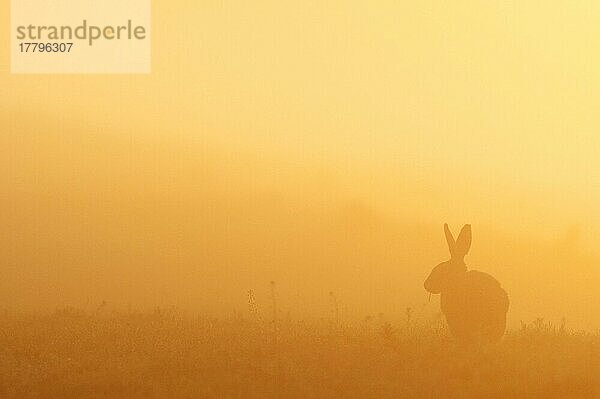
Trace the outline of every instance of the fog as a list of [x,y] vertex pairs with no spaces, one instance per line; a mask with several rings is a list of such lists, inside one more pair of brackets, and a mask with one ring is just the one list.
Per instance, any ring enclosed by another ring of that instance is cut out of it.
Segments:
[[[262,309],[268,307],[270,282],[274,280],[281,309],[297,315],[324,316],[331,311],[330,291],[338,298],[344,318],[382,313],[399,319],[408,306],[424,319],[439,311],[438,297],[428,298],[422,283],[432,268],[449,257],[441,228],[446,221],[456,231],[465,223],[473,225],[473,246],[466,265],[493,274],[510,295],[510,326],[540,317],[558,322],[563,317],[576,328],[598,328],[600,193],[598,183],[597,92],[597,21],[598,7],[554,4],[545,7],[457,3],[451,10],[441,4],[418,5],[384,2],[377,9],[364,2],[322,5],[299,3],[290,8],[271,1],[248,6],[178,1],[169,6],[155,5],[153,27],[153,63],[151,75],[10,75],[6,58],[0,65],[0,256],[3,267],[0,306],[8,310],[50,310],[67,305],[95,310],[103,301],[116,309],[150,309],[160,306],[219,314],[247,309],[247,291],[253,290]],[[8,55],[6,32],[0,34],[0,53]]]
[[[422,217],[428,194],[409,189],[424,183],[400,176],[406,195],[398,201],[396,213],[377,207],[360,176],[347,188],[345,178],[318,165],[230,151],[215,144],[135,137],[125,134],[105,135],[92,126],[73,126],[50,118],[35,121],[26,114],[3,115],[3,122],[19,128],[2,136],[2,248],[4,268],[2,299],[4,309],[33,310],[72,306],[93,310],[104,301],[116,309],[148,309],[173,306],[190,311],[220,313],[246,310],[248,290],[253,290],[261,307],[268,308],[270,281],[275,281],[282,310],[300,316],[325,316],[331,311],[330,291],[338,297],[344,317],[352,318],[381,313],[400,318],[410,306],[418,317],[429,317],[437,311],[436,297],[430,302],[421,284],[433,266],[449,257],[441,227],[445,220]],[[510,322],[541,317],[558,321],[563,317],[578,327],[596,327],[597,301],[595,297],[596,258],[581,246],[580,230],[576,225],[549,238],[514,234],[478,220],[464,220],[473,224],[474,243],[467,261],[469,267],[493,274],[509,293],[511,300]]]

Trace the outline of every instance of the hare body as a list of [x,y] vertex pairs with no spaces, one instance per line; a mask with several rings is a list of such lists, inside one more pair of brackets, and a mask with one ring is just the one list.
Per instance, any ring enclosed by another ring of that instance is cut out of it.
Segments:
[[446,224],[445,231],[452,259],[435,267],[424,284],[426,290],[435,294],[441,294],[441,309],[445,317],[452,335],[458,340],[465,343],[497,341],[503,336],[506,328],[506,316],[509,305],[508,295],[497,280],[489,274],[474,270],[467,271],[464,257],[470,248],[471,238],[471,230],[469,225],[464,226],[457,240],[454,240]]
[[464,281],[449,288],[441,293],[441,308],[452,334],[460,341],[466,342],[485,341],[492,342],[500,339],[504,334],[506,327],[506,316],[509,304],[508,296],[497,280],[487,273],[472,270],[466,272]]

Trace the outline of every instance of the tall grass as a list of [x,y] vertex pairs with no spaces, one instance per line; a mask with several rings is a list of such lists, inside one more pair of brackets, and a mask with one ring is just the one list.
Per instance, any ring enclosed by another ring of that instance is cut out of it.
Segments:
[[338,328],[331,329],[330,320],[278,318],[274,307],[273,318],[260,319],[251,305],[248,314],[220,318],[186,315],[174,309],[158,309],[151,313],[85,312],[75,309],[65,309],[52,314],[19,316],[5,314],[0,316],[0,398],[271,398],[275,397],[294,398],[598,398],[600,394],[600,375],[598,353],[600,338],[599,334],[572,331],[564,324],[555,326],[540,319],[509,333],[499,345],[476,348],[462,348],[454,345],[443,324],[415,322],[409,310],[395,322],[369,317],[359,321],[337,320]]

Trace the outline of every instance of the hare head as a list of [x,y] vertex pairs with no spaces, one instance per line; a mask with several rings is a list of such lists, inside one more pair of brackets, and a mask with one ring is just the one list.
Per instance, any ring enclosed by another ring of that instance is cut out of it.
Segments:
[[467,224],[461,230],[456,241],[449,229],[448,224],[444,224],[444,230],[446,239],[450,253],[450,260],[437,265],[432,271],[424,283],[425,290],[433,294],[439,294],[449,287],[460,281],[465,275],[467,270],[464,258],[471,246],[471,226]]

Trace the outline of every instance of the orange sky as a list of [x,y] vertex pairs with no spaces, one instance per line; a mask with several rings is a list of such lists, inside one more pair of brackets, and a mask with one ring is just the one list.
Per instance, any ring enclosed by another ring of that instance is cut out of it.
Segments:
[[[247,288],[266,293],[268,280],[277,279],[283,302],[296,311],[327,311],[327,292],[336,290],[351,314],[383,311],[390,315],[426,301],[421,281],[446,255],[441,227],[446,220],[457,230],[462,223],[472,223],[475,237],[469,264],[498,276],[513,298],[512,321],[540,316],[572,319],[577,325],[599,327],[598,309],[600,208],[599,99],[600,4],[596,2],[469,2],[329,1],[226,3],[181,1],[153,4],[153,71],[151,75],[9,75],[8,29],[0,29],[0,139],[2,250],[7,272],[0,297],[4,303],[22,307],[80,305],[106,299],[122,306],[173,304],[185,307],[244,308]],[[9,25],[7,7],[0,7],[1,26]]]

